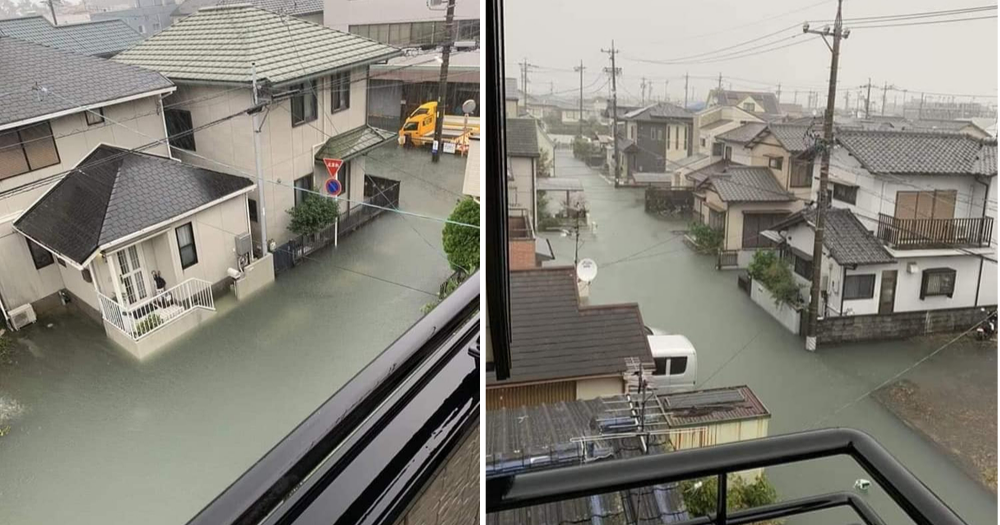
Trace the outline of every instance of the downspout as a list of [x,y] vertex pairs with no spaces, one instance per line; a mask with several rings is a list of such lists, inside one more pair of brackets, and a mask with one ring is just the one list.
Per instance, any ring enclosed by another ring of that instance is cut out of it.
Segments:
[[[980,295],[984,262],[984,257],[980,256],[979,259],[980,260],[976,292],[974,303],[974,307],[978,307]],[[984,192],[984,199],[981,217],[985,220],[989,197],[990,182],[983,182],[979,177],[975,177],[976,182],[981,184],[985,187]],[[988,238],[988,242],[992,247],[992,232],[989,240]]]
[[[163,99],[165,95],[161,94],[158,99],[159,111],[163,125],[164,133],[164,138],[166,141],[169,137],[169,134],[165,120],[165,111],[163,103]],[[173,159],[171,150],[171,146],[168,140],[166,144],[167,158]]]

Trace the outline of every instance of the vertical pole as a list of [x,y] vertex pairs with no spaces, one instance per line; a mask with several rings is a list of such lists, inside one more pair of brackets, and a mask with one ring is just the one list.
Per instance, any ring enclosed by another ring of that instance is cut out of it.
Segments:
[[837,78],[839,63],[840,42],[842,37],[842,0],[838,0],[838,6],[833,33],[833,42],[827,105],[824,121],[819,187],[816,203],[817,208],[813,252],[813,260],[811,290],[809,308],[809,320],[806,339],[806,349],[812,351],[816,349],[823,252],[823,240],[825,228],[825,215],[827,204],[827,190],[831,152],[834,140],[834,114]]
[[865,105],[865,118],[868,119],[870,115],[870,106],[871,88],[872,86],[870,77],[867,86],[867,91]]
[[884,84],[881,111],[881,115],[885,116],[886,100],[888,88],[888,84],[886,81]]
[[780,105],[781,97],[781,86],[780,82],[777,86],[777,94],[776,92],[777,101]]
[[727,493],[728,489],[727,482],[727,476],[725,472],[718,475],[717,490],[717,500],[716,525],[727,525]]
[[53,23],[54,27],[58,25],[56,17],[56,12],[55,12],[53,0],[48,0],[48,2],[50,9]]
[[924,105],[925,94],[921,92],[921,96],[920,103],[918,113],[918,120],[922,120],[923,109]]
[[[265,190],[261,157],[260,136],[262,124],[258,121],[261,113],[261,108],[256,108],[252,119],[256,173],[257,177],[258,195],[257,203],[258,209],[258,221],[260,232],[260,239],[263,255],[269,253],[267,233],[267,221],[265,199]],[[255,63],[251,63],[252,83],[252,97],[253,103],[256,107],[260,103],[259,88],[257,81]]]
[[583,136],[583,94],[584,72],[585,68],[581,59],[579,66],[574,69],[580,73],[579,82],[579,118],[578,135]]
[[438,162],[443,147],[442,140],[443,122],[445,114],[445,107],[447,84],[447,80],[449,65],[451,48],[454,40],[454,29],[453,24],[455,4],[455,0],[449,0],[446,14],[445,35],[445,40],[442,46],[442,61],[440,73],[437,102],[437,118],[435,126],[434,138],[434,142],[438,147],[432,151],[432,162]]
[[619,188],[620,162],[620,155],[618,145],[617,92],[616,82],[617,72],[615,57],[616,51],[613,39],[612,45],[610,50],[602,50],[602,52],[606,52],[610,54],[611,62],[610,75],[611,73],[612,104],[613,132],[614,162],[614,187]]
[[684,105],[685,109],[687,109],[689,101],[688,100],[688,92],[689,74],[685,72],[685,92]]

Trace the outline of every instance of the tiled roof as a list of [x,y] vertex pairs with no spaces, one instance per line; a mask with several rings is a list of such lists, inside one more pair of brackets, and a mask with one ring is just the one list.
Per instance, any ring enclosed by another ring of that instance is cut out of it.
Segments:
[[507,146],[507,155],[511,157],[530,157],[534,158],[540,156],[540,151],[538,143],[537,124],[535,120],[531,118],[508,118],[506,122]]
[[724,159],[719,159],[719,160],[692,172],[686,174],[685,177],[694,182],[696,187],[703,182],[710,176],[724,173],[727,168],[734,164],[730,160]]
[[722,174],[709,176],[708,181],[719,195],[720,199],[727,202],[786,202],[794,200],[794,196],[780,186],[769,168],[760,166],[752,167],[737,165],[732,165]]
[[396,139],[396,133],[369,126],[364,125],[335,136],[328,139],[315,155],[315,159],[320,162],[325,158],[348,160]]
[[777,98],[774,93],[766,92],[741,91],[727,90],[711,90],[716,99],[716,103],[720,105],[734,106],[738,106],[745,98],[750,97],[763,106],[766,113],[773,114],[777,114],[781,112]]
[[765,123],[751,122],[742,125],[738,127],[720,134],[715,139],[742,144],[747,144],[763,130],[768,125]]
[[249,83],[251,79],[251,65],[255,63],[258,80],[275,84],[321,75],[339,69],[378,62],[401,54],[399,49],[372,40],[291,17],[285,17],[263,9],[244,5],[240,6],[207,8],[175,22],[167,29],[116,56],[114,60],[159,71],[172,80]]
[[773,123],[768,125],[761,135],[768,132],[775,137],[782,146],[792,154],[796,154],[804,152],[812,147],[809,131],[815,131],[811,127],[786,124]]
[[192,14],[205,7],[245,4],[252,4],[256,7],[277,13],[298,16],[323,12],[323,0],[186,0],[171,12],[171,17],[184,17]]
[[[168,5],[150,5],[139,7],[94,13],[90,13],[90,20],[95,21],[120,20],[127,24],[129,19],[133,19],[133,23],[142,23],[148,34],[155,34],[169,26],[172,21],[170,14],[176,7],[175,3]],[[153,24],[158,24],[155,28]],[[141,38],[145,38],[144,34]]]
[[[0,126],[73,109],[81,105],[92,105],[118,99],[172,88],[172,83],[156,72],[95,57],[80,55],[12,38],[0,38]],[[35,86],[45,87],[48,93],[32,90]]]
[[60,255],[82,264],[100,247],[155,225],[172,219],[208,203],[254,186],[249,179],[203,169],[158,156],[102,145],[97,148],[71,172],[45,194],[14,223],[15,228]]
[[983,175],[996,175],[998,171],[997,164],[997,144],[996,141],[983,145],[973,165],[973,172]]
[[[595,418],[605,419],[616,415],[608,408],[626,406],[623,395],[610,398],[559,402],[528,407],[504,408],[487,411],[483,433],[485,460],[488,472],[496,469],[509,472],[537,468],[539,464],[548,463],[544,468],[566,467],[581,464],[577,451],[582,448],[572,439],[598,434],[591,425]],[[631,522],[645,524],[682,522],[690,518],[677,485],[655,485],[651,487],[612,492],[590,497],[569,499],[527,508],[487,514],[486,525],[530,525],[589,524],[617,525]],[[623,437],[594,440],[595,448],[612,460],[643,456],[639,437]],[[670,453],[669,439],[661,436],[649,439],[648,455]],[[603,460],[588,456],[588,461]]]
[[[735,386],[664,395],[659,396],[666,415],[666,420],[670,428],[697,426],[756,418],[770,418],[770,413],[748,386]],[[725,399],[720,395],[726,395]]]
[[630,120],[640,120],[645,121],[663,119],[692,119],[695,114],[681,107],[668,103],[660,103],[652,104],[636,109],[625,114],[623,119]]
[[12,37],[58,49],[84,55],[101,56],[111,56],[142,40],[143,36],[121,20],[107,20],[54,26],[41,16],[28,17],[0,20],[0,36]]
[[638,146],[637,146],[635,141],[626,137],[619,135],[617,140],[618,148],[619,152],[628,152],[638,150]]
[[[653,362],[637,304],[586,306],[579,305],[576,274],[574,267],[553,267],[510,271],[511,335],[511,367],[510,379],[499,383],[517,383],[567,378],[620,374],[626,370],[625,358],[636,357],[645,362]],[[487,383],[496,384],[495,374],[487,373]]]
[[[825,216],[825,229],[823,243],[835,261],[842,265],[892,263],[896,260],[888,253],[881,242],[857,218],[849,209],[839,208],[829,208]],[[809,208],[791,215],[783,221],[772,226],[770,230],[777,232],[804,222],[808,224],[810,228],[814,227],[815,216],[816,212],[815,208]]]
[[[976,162],[984,146],[983,142],[964,134],[914,131],[868,131],[843,129],[836,134],[836,140],[869,171],[873,173],[908,174],[978,174],[983,167],[989,167],[988,163]],[[995,168],[990,174],[996,174]]]

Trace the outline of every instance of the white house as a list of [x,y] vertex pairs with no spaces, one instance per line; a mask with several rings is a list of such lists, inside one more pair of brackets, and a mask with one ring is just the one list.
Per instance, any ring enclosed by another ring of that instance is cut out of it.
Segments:
[[[173,154],[186,162],[222,172],[256,179],[253,118],[247,110],[253,106],[252,84],[254,72],[264,100],[269,101],[259,131],[261,164],[265,183],[251,195],[250,214],[255,243],[259,244],[260,193],[264,195],[268,241],[279,245],[291,239],[289,209],[299,204],[311,192],[325,193],[324,181],[329,177],[322,158],[338,158],[345,161],[338,175],[343,188],[340,195],[342,220],[346,220],[367,196],[365,152],[394,140],[396,133],[367,126],[366,87],[369,66],[401,54],[396,48],[296,18],[287,18],[266,10],[243,4],[204,8],[115,57],[118,62],[145,67],[161,73],[178,85],[164,116],[171,134],[195,129],[193,134],[171,141]],[[241,113],[215,126],[215,120]]]
[[[77,288],[69,286],[80,272],[72,272],[48,251],[31,242],[13,228],[13,222],[48,190],[102,143],[127,148],[142,148],[145,153],[169,158],[162,99],[177,88],[159,73],[90,56],[68,52],[11,38],[0,37],[0,109],[0,311],[6,319],[12,310],[22,311],[31,305],[40,313],[47,307],[60,304],[60,290],[76,295]],[[45,64],[45,67],[26,67],[31,64]]]

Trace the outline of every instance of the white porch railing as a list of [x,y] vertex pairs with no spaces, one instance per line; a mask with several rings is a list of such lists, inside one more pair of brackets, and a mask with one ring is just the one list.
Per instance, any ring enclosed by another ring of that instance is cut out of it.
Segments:
[[98,292],[103,319],[111,324],[135,341],[167,325],[171,322],[196,308],[200,308],[214,311],[214,301],[210,282],[193,278],[185,281],[159,294],[127,307]]

